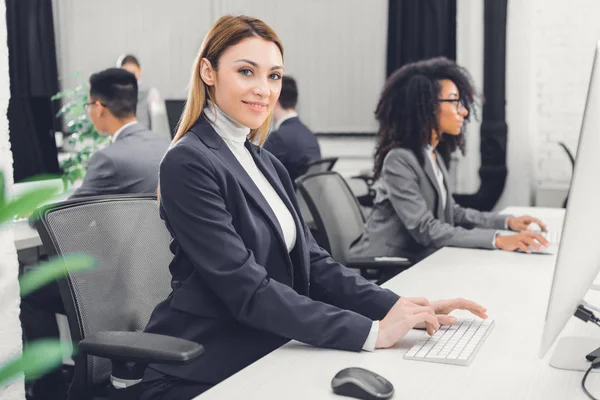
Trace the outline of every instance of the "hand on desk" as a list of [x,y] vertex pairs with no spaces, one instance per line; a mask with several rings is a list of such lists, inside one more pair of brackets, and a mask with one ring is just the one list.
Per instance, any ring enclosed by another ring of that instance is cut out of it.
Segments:
[[542,251],[544,247],[548,247],[549,243],[541,234],[527,231],[525,231],[514,235],[504,236],[496,236],[495,246],[499,249],[509,251],[521,250],[527,253],[531,253],[530,246],[538,251]]
[[482,318],[487,318],[486,309],[478,304],[474,302],[460,298],[447,300],[441,300],[430,303],[426,298],[400,298],[390,310],[383,320],[379,321],[379,332],[375,347],[378,348],[387,348],[393,346],[413,328],[426,328],[429,335],[433,335],[440,327],[440,325],[453,325],[457,319],[447,314],[457,309],[466,310]]
[[507,221],[508,228],[513,231],[520,232],[529,230],[528,229],[531,223],[536,224],[540,227],[543,232],[547,232],[548,230],[545,224],[540,220],[534,217],[528,216],[522,216],[520,217],[509,217]]

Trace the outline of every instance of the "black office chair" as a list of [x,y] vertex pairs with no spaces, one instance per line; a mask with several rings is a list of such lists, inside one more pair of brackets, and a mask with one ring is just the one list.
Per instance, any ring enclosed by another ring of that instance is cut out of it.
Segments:
[[[349,268],[360,270],[362,275],[369,279],[374,279],[380,284],[411,266],[411,261],[405,258],[397,257],[391,259],[381,260],[376,257],[350,257],[349,248],[352,242],[362,234],[364,227],[364,218],[354,195],[342,176],[335,172],[330,171],[301,177],[296,180],[297,187],[312,215],[319,235],[316,239],[320,246],[327,250],[335,260]],[[375,271],[375,275],[370,274]]]
[[308,168],[304,175],[309,175],[332,170],[338,159],[339,158],[335,157],[331,158],[325,158],[308,163]]
[[[309,175],[318,173],[323,172],[330,171],[338,160],[335,156],[334,158],[326,158],[309,163],[307,171],[302,175]],[[317,235],[317,231],[311,213],[306,205],[302,196],[297,194],[297,199],[299,206],[301,214],[306,224],[313,233],[313,235]]]
[[363,174],[359,175],[353,176],[349,179],[357,180],[363,182],[366,188],[366,193],[361,195],[356,196],[358,201],[360,205],[366,208],[372,208],[374,205],[374,201],[376,194],[374,187],[375,181],[374,176],[367,174]]
[[70,273],[57,283],[63,300],[72,338],[78,345],[79,352],[74,356],[75,364],[74,378],[69,391],[69,400],[109,398],[114,399],[138,399],[141,387],[139,383],[148,364],[182,364],[194,360],[203,353],[203,347],[199,344],[177,338],[140,332],[146,325],[155,306],[169,295],[171,278],[168,267],[172,257],[169,249],[170,235],[159,215],[156,198],[152,196],[120,196],[116,197],[99,197],[66,201],[36,211],[36,226],[46,250],[50,256],[63,256],[75,253],[85,253],[96,258],[97,266],[88,272]]

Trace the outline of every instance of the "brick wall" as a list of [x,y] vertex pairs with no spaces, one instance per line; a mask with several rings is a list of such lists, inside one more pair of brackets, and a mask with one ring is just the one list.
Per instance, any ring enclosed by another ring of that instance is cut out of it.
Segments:
[[536,141],[537,147],[534,168],[534,182],[540,184],[568,185],[571,175],[571,169],[565,154],[555,143],[562,141],[575,152],[577,146],[591,69],[595,44],[600,37],[600,2],[596,0],[579,0],[575,2],[535,0],[534,4],[532,24],[534,69],[534,89],[536,106],[533,110],[537,123]]

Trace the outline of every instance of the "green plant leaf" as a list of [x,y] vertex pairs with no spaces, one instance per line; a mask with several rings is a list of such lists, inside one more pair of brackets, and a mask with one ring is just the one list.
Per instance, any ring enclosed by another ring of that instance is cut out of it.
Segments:
[[55,180],[60,179],[60,175],[56,174],[39,174],[32,177],[30,177],[20,181],[21,182],[40,182],[50,180]]
[[0,208],[3,208],[5,201],[6,197],[5,188],[5,184],[4,175],[1,171],[0,174]]
[[73,354],[73,346],[69,343],[61,342],[57,340],[43,339],[31,343],[25,347],[22,355],[0,366],[0,387],[17,378],[22,372],[28,381],[36,379],[60,365],[67,358]]
[[70,255],[44,262],[35,267],[29,272],[21,277],[19,281],[21,298],[43,286],[53,281],[63,278],[69,272],[79,272],[89,270],[96,266],[96,259],[92,256],[80,254],[82,255]]
[[11,220],[15,217],[29,215],[39,206],[48,201],[59,191],[59,187],[52,185],[54,186],[42,187],[30,190],[19,197],[11,201],[5,202],[0,209],[0,225]]

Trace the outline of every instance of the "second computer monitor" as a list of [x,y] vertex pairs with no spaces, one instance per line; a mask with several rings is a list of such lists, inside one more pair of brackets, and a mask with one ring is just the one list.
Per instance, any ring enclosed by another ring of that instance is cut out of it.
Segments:
[[598,237],[598,228],[600,224],[600,40],[596,47],[579,141],[575,165],[557,260],[547,312],[541,349],[542,356],[547,352],[561,332],[595,279],[600,269],[600,243]]

